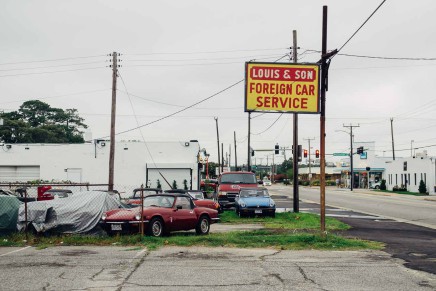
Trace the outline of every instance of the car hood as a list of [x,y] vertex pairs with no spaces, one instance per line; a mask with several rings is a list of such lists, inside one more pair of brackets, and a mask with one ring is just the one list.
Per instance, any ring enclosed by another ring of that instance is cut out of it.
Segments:
[[[124,209],[120,209],[112,210],[106,213],[107,215],[106,220],[132,220],[134,219],[136,214],[140,213],[140,207],[134,207],[136,208]],[[154,207],[145,207],[143,211],[143,213],[144,217],[148,215],[149,215],[162,212],[163,209],[168,209],[170,208]]]
[[243,197],[239,199],[240,202],[244,202],[245,203],[247,207],[258,206],[269,206],[270,204],[270,200],[273,200],[269,197]]

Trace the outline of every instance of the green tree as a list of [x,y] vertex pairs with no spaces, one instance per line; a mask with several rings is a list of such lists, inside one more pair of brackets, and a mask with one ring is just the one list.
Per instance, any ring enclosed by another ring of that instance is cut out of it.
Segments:
[[384,179],[382,179],[380,186],[380,190],[386,190],[387,186],[386,188],[386,180]]
[[426,194],[427,190],[425,182],[422,180],[420,180],[420,182],[418,190],[420,194]]
[[277,174],[287,174],[289,169],[293,169],[293,159],[291,158],[287,159],[289,160],[284,160],[281,165],[280,164],[277,168]]
[[84,143],[81,130],[87,128],[83,118],[80,117],[76,109],[68,109],[64,110],[59,108],[53,108],[48,104],[38,100],[31,100],[23,103],[17,111],[1,114],[0,116],[4,121],[4,125],[0,127],[0,137],[4,142],[13,143]]

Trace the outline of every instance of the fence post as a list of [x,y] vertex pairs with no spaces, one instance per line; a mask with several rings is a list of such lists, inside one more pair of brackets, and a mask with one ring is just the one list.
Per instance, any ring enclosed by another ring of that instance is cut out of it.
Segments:
[[143,201],[144,197],[143,185],[141,185],[141,227],[140,225],[141,232],[141,236],[144,236],[144,222],[143,211],[144,205]]

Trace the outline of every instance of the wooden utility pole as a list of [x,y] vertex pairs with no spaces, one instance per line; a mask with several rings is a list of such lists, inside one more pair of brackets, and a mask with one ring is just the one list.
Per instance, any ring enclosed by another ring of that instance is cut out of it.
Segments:
[[[293,154],[293,211],[298,214],[299,211],[299,196],[298,173],[298,114],[293,112],[293,149],[294,147]],[[297,31],[293,29],[293,62],[297,64]]]
[[237,168],[237,150],[236,137],[236,133],[234,130],[234,141],[235,157],[235,171],[239,170]]
[[309,139],[311,138],[308,138],[303,140],[309,141],[308,142],[308,150],[309,166],[309,186],[311,186],[311,180],[312,176],[311,171],[311,146],[310,144],[311,140],[315,140],[315,138]]
[[347,127],[350,128],[350,191],[353,191],[354,181],[354,175],[353,156],[353,127],[359,127],[359,123],[358,125],[353,125],[351,124],[348,126],[343,125],[343,127]]
[[393,125],[393,118],[390,119],[391,123],[391,129],[392,145],[392,150],[393,160],[395,160],[395,156],[394,143]]
[[221,143],[221,173],[224,172],[224,154],[223,147],[223,143]]
[[117,62],[117,58],[118,54],[114,51],[112,54],[113,59],[112,62],[112,68],[113,72],[112,77],[112,97],[111,118],[110,141],[109,169],[109,175],[108,190],[113,192],[114,186],[114,168],[115,146],[115,136],[116,102],[117,78],[117,71],[118,67]]
[[247,171],[251,171],[251,147],[250,140],[251,130],[250,126],[251,120],[251,112],[248,112],[248,150],[247,167]]
[[219,176],[221,172],[220,165],[220,149],[219,136],[218,121],[218,117],[214,117],[214,118],[216,122],[217,139],[217,144],[218,154],[217,156],[218,164],[216,168],[217,169],[219,170],[216,173],[217,176]]
[[325,222],[325,124],[326,108],[325,104],[327,80],[327,59],[326,55],[327,51],[327,6],[323,6],[323,13],[322,36],[322,44],[321,67],[321,103],[320,126],[320,213],[321,235],[324,236],[326,231]]

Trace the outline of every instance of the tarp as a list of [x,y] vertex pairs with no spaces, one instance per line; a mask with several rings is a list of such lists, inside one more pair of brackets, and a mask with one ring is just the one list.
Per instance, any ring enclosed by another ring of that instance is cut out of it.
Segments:
[[18,212],[19,208],[22,203],[16,197],[12,196],[4,195],[0,195],[0,233],[3,233],[12,231],[17,230],[17,224]]
[[[112,209],[122,208],[121,203],[110,194],[106,192],[98,191],[82,191],[74,194],[66,198],[52,200],[33,202],[28,203],[28,215],[27,219],[37,232],[44,232],[49,231],[53,233],[88,233],[94,231],[103,213]],[[25,227],[25,214],[24,205],[21,205],[19,210],[17,227],[19,231]]]

